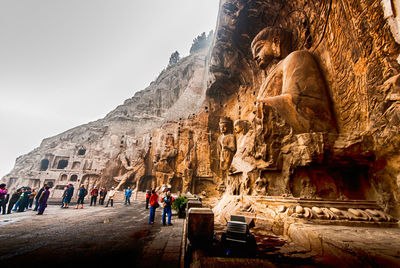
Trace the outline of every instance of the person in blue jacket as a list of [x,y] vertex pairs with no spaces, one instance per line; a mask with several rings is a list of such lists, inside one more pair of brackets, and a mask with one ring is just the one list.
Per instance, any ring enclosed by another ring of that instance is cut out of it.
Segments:
[[132,194],[132,191],[130,187],[128,187],[125,191],[125,203],[123,204],[127,205],[129,202],[129,206],[131,204],[130,202],[130,198]]

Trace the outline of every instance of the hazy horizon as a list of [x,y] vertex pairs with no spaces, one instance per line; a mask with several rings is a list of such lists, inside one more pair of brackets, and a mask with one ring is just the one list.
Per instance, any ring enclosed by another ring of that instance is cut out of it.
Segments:
[[177,50],[183,58],[189,54],[189,50],[194,38],[203,32],[214,30],[217,19],[219,0],[175,0],[171,1],[153,0],[146,1],[76,0],[65,1],[59,0],[25,0],[17,1],[7,0],[0,2],[0,33],[3,39],[0,43],[0,99],[2,103],[0,107],[1,136],[0,143],[0,178],[10,172],[18,156],[28,153],[38,146],[43,139],[54,136],[77,126],[100,119],[138,91],[147,87],[168,64],[169,56]]

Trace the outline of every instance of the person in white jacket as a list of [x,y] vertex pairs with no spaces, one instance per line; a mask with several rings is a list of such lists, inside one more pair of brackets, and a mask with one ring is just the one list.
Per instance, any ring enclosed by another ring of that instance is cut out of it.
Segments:
[[114,187],[112,187],[108,194],[108,199],[107,203],[105,207],[109,207],[108,206],[111,200],[111,208],[113,205],[113,200],[116,192]]

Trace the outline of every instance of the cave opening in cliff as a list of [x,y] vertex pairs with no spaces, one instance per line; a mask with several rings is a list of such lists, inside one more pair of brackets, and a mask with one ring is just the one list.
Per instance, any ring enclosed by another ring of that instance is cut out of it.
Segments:
[[49,164],[49,160],[48,159],[44,159],[41,161],[40,170],[41,171],[46,171],[48,168]]
[[309,198],[340,199],[364,200],[369,199],[372,190],[369,181],[368,173],[369,167],[365,165],[356,165],[314,165],[309,167],[297,168],[293,175],[290,184],[291,191],[294,197]]
[[46,180],[45,179],[44,184],[46,184],[51,188],[55,187],[54,186],[55,180]]
[[62,174],[60,180],[62,181],[66,181],[67,179],[67,175],[66,174]]
[[57,169],[65,169],[68,165],[68,160],[65,160],[63,159],[59,161],[57,167]]
[[87,150],[83,148],[78,150],[78,155],[82,156],[85,155],[86,151]]
[[75,175],[71,175],[70,180],[70,181],[74,181],[74,182],[78,180],[78,176],[74,174]]

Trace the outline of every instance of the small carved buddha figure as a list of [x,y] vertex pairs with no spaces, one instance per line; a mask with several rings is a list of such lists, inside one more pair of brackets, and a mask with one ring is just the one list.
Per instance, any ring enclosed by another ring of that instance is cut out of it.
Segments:
[[312,132],[336,131],[334,120],[332,119],[330,105],[326,88],[325,83],[318,65],[312,55],[308,51],[300,50],[292,52],[291,37],[290,33],[281,28],[273,27],[267,27],[257,34],[252,42],[251,47],[254,58],[260,68],[266,71],[267,75],[263,82],[258,95],[257,100],[259,104],[258,108],[262,110],[264,106],[272,107],[279,115],[293,130],[293,134]]
[[234,130],[236,137],[237,150],[233,158],[232,163],[230,169],[231,172],[247,172],[252,171],[255,167],[255,161],[251,154],[254,149],[254,141],[253,132],[250,128],[250,123],[246,120],[236,120],[234,123]]
[[221,134],[218,139],[218,143],[220,155],[220,169],[224,171],[227,171],[231,165],[232,159],[236,151],[236,143],[234,135],[232,133],[232,122],[229,118],[225,117],[224,117],[220,119],[219,126]]

